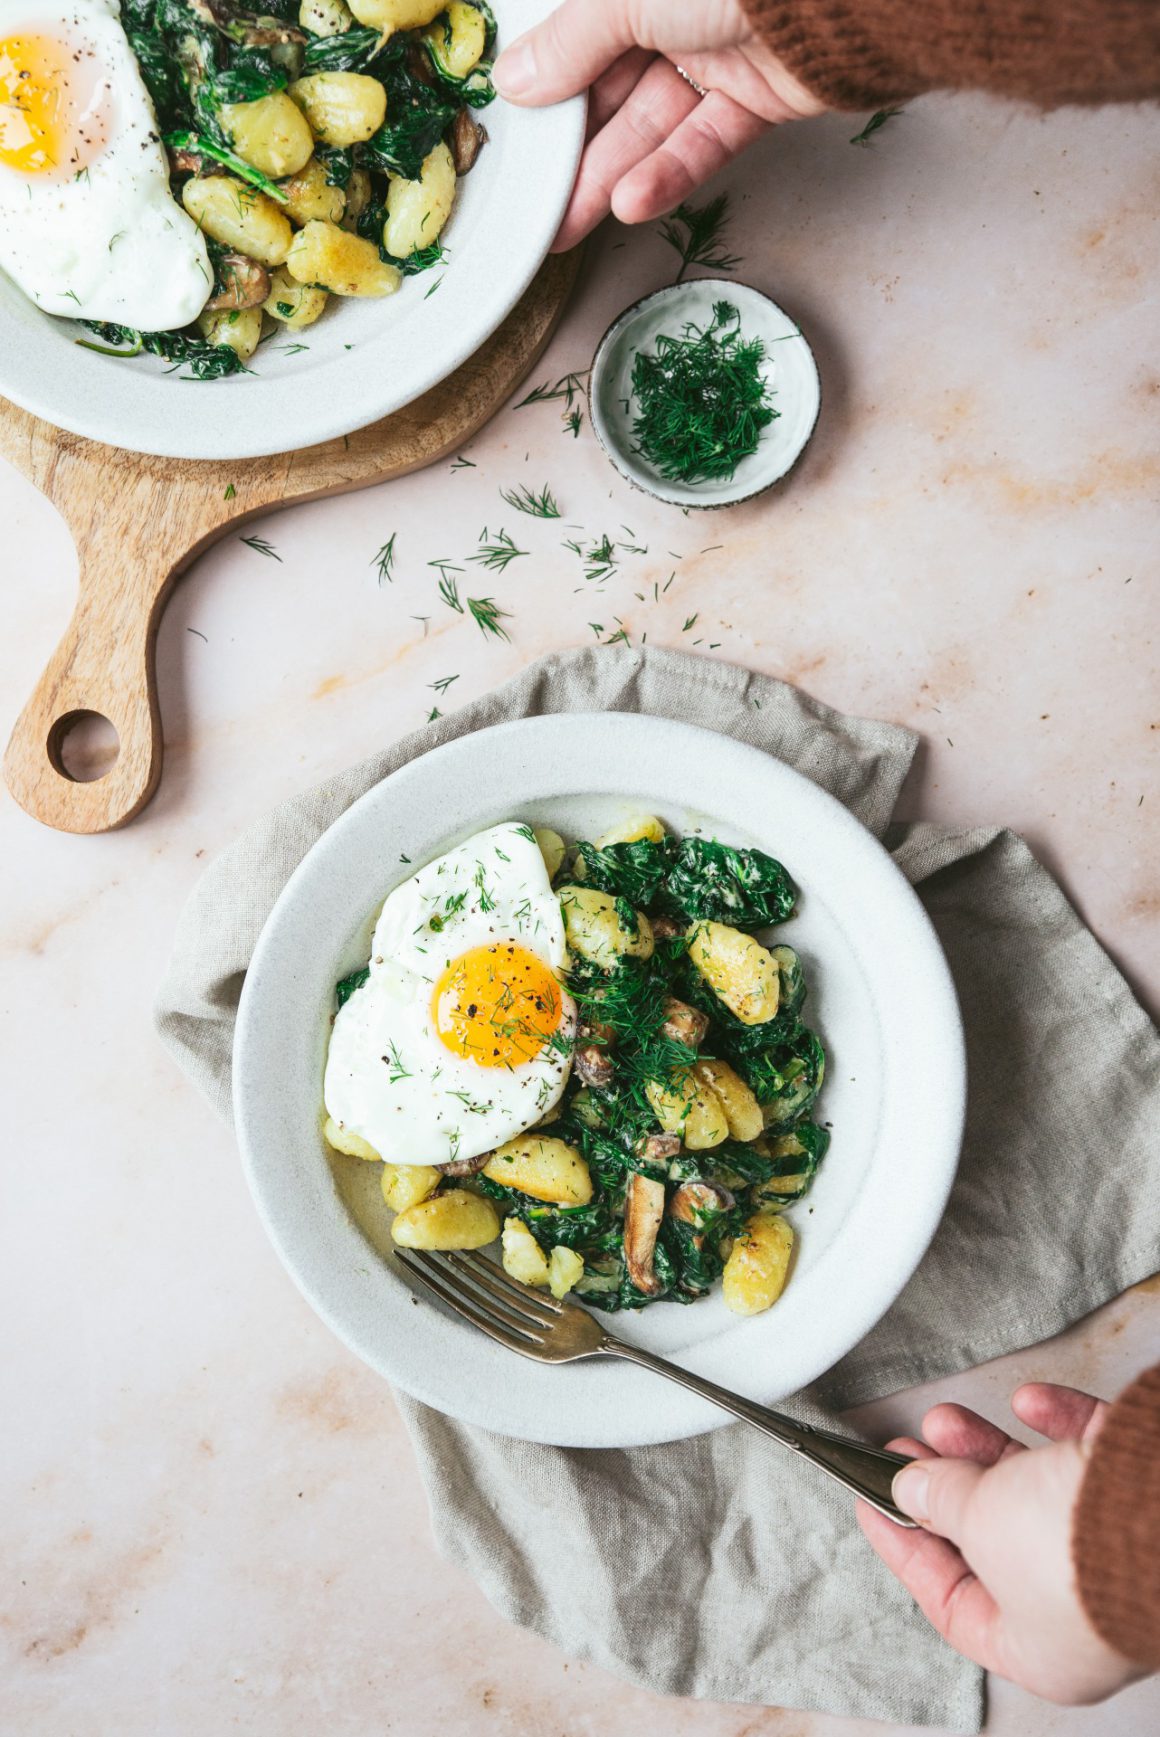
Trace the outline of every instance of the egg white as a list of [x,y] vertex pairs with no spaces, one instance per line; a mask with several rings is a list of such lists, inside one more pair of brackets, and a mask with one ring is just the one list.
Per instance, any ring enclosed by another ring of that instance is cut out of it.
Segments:
[[151,332],[187,326],[202,309],[211,292],[213,276],[204,239],[191,219],[170,195],[168,162],[149,95],[120,20],[118,0],[69,0],[68,5],[47,10],[43,0],[0,0],[0,40],[19,36],[55,39],[90,69],[95,62],[106,139],[78,172],[24,174],[0,162],[0,268],[46,313],[112,322]]
[[[567,961],[563,918],[538,846],[528,829],[507,822],[482,832],[414,874],[387,898],[375,928],[369,980],[348,999],[335,1018],[325,1072],[324,1097],[327,1113],[393,1164],[440,1164],[480,1155],[538,1123],[562,1095],[572,1066],[568,1047],[547,1047],[514,1068],[483,1067],[447,1048],[435,1028],[431,1010],[432,987],[452,961],[474,948],[513,940],[558,975]],[[561,1037],[570,1040],[575,1028],[575,1006],[562,988]]]

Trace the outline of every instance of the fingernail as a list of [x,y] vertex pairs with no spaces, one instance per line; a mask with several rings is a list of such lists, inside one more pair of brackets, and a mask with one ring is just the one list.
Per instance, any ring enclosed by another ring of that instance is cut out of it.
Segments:
[[498,92],[505,97],[517,98],[530,92],[535,82],[535,58],[531,43],[525,38],[514,43],[501,54],[493,69],[493,81]]
[[918,1466],[910,1466],[897,1473],[892,1484],[892,1494],[895,1504],[912,1518],[922,1521],[929,1517],[929,1474]]

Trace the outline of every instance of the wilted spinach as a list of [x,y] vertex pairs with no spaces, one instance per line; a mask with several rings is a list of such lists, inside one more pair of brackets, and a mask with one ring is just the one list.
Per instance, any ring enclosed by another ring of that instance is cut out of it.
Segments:
[[335,989],[335,995],[338,1008],[342,1007],[351,996],[369,980],[370,968],[366,966],[352,972],[338,982]]
[[784,866],[757,848],[738,849],[712,840],[690,836],[683,839],[665,883],[666,898],[688,918],[716,921],[744,928],[755,928],[783,922],[793,913],[797,890]]
[[636,907],[646,909],[652,904],[673,860],[675,841],[668,837],[660,844],[646,839],[608,845],[601,849],[584,841],[577,846],[578,877],[584,885],[627,899]]

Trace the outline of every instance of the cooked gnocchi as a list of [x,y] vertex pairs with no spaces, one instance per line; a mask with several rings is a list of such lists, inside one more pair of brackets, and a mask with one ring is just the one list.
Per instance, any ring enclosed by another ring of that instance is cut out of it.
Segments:
[[[539,897],[556,900],[562,950],[559,976],[576,1009],[569,1041],[570,1075],[561,1094],[539,1107],[534,1126],[464,1161],[383,1165],[383,1201],[396,1214],[391,1235],[403,1246],[432,1249],[480,1248],[499,1238],[502,1267],[516,1281],[610,1311],[705,1295],[719,1279],[727,1308],[742,1316],[772,1308],[791,1274],[796,1233],[785,1213],[807,1193],[827,1152],[829,1131],[810,1117],[823,1081],[825,1056],[818,1036],[798,1018],[807,991],[802,961],[792,946],[768,943],[768,932],[793,913],[797,892],[782,866],[758,850],[740,850],[697,837],[677,839],[651,814],[625,816],[591,842],[568,843],[551,828],[514,828]],[[456,952],[448,921],[469,918],[474,907],[444,879],[434,923],[443,951]],[[521,923],[514,904],[509,919],[482,866],[474,879],[490,931]],[[336,1149],[356,1159],[379,1157],[371,1144],[331,1118],[325,1136]],[[366,970],[340,984],[340,998],[359,991]]]
[[649,958],[654,945],[651,923],[645,913],[635,910],[627,901],[597,889],[577,885],[560,888],[560,897],[569,949],[591,963],[606,968],[625,957]]
[[383,297],[397,292],[402,280],[399,269],[383,261],[371,242],[323,220],[310,220],[295,236],[285,256],[286,271],[298,283],[338,295],[354,297]]
[[[215,379],[249,368],[261,340],[282,325],[296,332],[320,317],[330,296],[384,298],[400,288],[403,278],[444,264],[443,235],[457,198],[459,182],[472,168],[487,135],[471,115],[494,99],[491,68],[496,45],[495,15],[481,0],[299,0],[298,27],[259,32],[214,26],[205,9],[192,17],[185,6],[149,10],[149,24],[129,39],[147,75],[170,160],[170,190],[207,239],[209,258],[204,309],[191,325],[172,331],[140,332],[105,321],[85,321],[109,346],[131,345],[188,367],[195,378]],[[283,268],[281,283],[269,292],[255,275],[248,302],[239,301],[236,288],[250,270]],[[220,315],[257,309],[256,316],[226,321]]]

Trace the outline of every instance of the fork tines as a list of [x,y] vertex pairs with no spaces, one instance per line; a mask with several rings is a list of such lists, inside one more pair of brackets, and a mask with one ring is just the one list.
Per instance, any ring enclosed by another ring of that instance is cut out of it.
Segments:
[[472,1253],[449,1253],[440,1257],[430,1252],[396,1248],[394,1252],[413,1279],[454,1311],[510,1349],[535,1357],[541,1355],[549,1334],[561,1312],[561,1306],[556,1300],[532,1292],[529,1288],[509,1279],[498,1265]]

